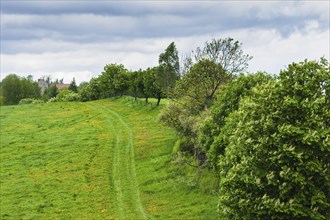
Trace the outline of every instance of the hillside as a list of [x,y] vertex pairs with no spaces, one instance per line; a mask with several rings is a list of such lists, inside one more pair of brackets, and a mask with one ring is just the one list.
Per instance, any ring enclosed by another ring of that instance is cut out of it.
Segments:
[[0,164],[1,184],[1,219],[59,218],[66,219],[147,219],[151,218],[160,219],[211,219],[217,217],[216,209],[217,197],[200,192],[195,185],[180,171],[181,167],[173,162],[172,151],[176,138],[174,131],[160,125],[156,120],[161,107],[152,109],[148,106],[141,106],[127,99],[110,99],[84,103],[52,103],[33,105],[11,106],[1,107],[1,159]]

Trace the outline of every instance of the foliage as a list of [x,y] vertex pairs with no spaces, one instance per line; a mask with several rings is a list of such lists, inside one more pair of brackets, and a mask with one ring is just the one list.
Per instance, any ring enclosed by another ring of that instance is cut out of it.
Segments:
[[124,92],[128,89],[127,80],[127,71],[123,65],[119,64],[109,64],[104,67],[104,71],[100,74],[99,81],[101,90],[101,94],[103,98],[106,98],[119,95],[123,95]]
[[99,78],[92,78],[89,83],[85,84],[81,87],[79,91],[79,95],[81,96],[81,101],[89,101],[94,100],[101,99],[102,95],[102,90],[100,80]]
[[239,105],[240,100],[251,95],[252,90],[255,86],[263,84],[267,82],[273,78],[269,75],[263,72],[259,72],[255,74],[240,75],[232,81],[226,84],[220,91],[211,109],[211,117],[205,121],[201,128],[201,131],[199,135],[199,141],[203,148],[207,153],[208,159],[212,166],[216,168],[217,166],[217,159],[219,155],[223,153],[227,143],[226,144],[227,131],[224,127],[226,122],[226,118],[230,115],[229,114],[237,110]]
[[23,99],[21,99],[19,103],[19,105],[28,104],[39,104],[44,103],[44,101],[39,99],[27,98]]
[[201,60],[190,68],[189,72],[184,75],[178,82],[173,93],[172,99],[178,100],[183,97],[189,98],[191,102],[194,102],[199,109],[196,111],[200,111],[205,108],[209,108],[212,104],[214,97],[220,86],[224,84],[230,80],[230,76],[223,70],[221,66],[209,60]]
[[72,81],[70,84],[69,88],[67,88],[73,92],[77,93],[78,91],[78,87],[76,83],[76,82],[74,77]]
[[113,82],[114,89],[115,93],[115,96],[119,95],[121,96],[125,95],[123,94],[128,91],[129,86],[128,82],[129,82],[128,78],[129,79],[128,71],[126,70],[127,69],[123,70],[117,74]]
[[21,85],[21,97],[24,98],[40,98],[41,94],[41,91],[37,83],[32,80],[32,76],[30,75],[26,78],[21,78],[20,87]]
[[157,73],[157,77],[159,82],[159,86],[161,86],[162,91],[164,94],[168,94],[174,87],[176,82],[179,78],[180,74],[180,70],[178,52],[176,46],[174,42],[172,42],[165,50],[164,52],[159,55],[159,67]]
[[129,76],[128,74],[129,81],[128,86],[129,84],[129,91],[133,96],[136,100],[141,95],[145,97],[145,89],[143,81],[144,76],[145,72],[145,71],[141,70],[130,72]]
[[3,97],[3,104],[5,105],[9,105],[18,104],[21,99],[28,98],[39,98],[40,96],[40,90],[37,83],[33,82],[31,78],[23,78],[18,76],[14,74],[10,74],[3,79],[1,85],[1,93]]
[[227,138],[228,142],[224,154],[219,156],[220,184],[220,198],[219,209],[222,214],[230,219],[329,219],[330,201],[330,125],[329,90],[330,76],[328,62],[322,58],[321,62],[305,62],[290,64],[286,70],[281,71],[277,81],[272,80],[252,90],[251,95],[241,100],[237,111],[230,113],[226,121]]
[[157,105],[159,105],[161,99],[164,95],[162,88],[159,81],[157,77],[157,72],[158,74],[159,68],[157,67],[152,67],[154,68],[149,68],[146,70],[145,71],[143,77],[144,92],[146,99],[146,103],[148,103],[148,98],[151,97],[156,97],[158,100]]
[[46,101],[52,98],[56,98],[57,95],[59,91],[58,90],[56,86],[54,85],[52,85],[46,89],[45,90],[45,91],[42,97],[43,100]]
[[167,125],[176,129],[182,138],[184,137],[190,139],[192,144],[189,144],[190,148],[189,152],[191,152],[203,163],[206,159],[205,154],[207,150],[203,149],[198,139],[201,128],[205,122],[209,117],[209,109],[212,105],[216,95],[222,86],[231,81],[235,73],[242,71],[247,67],[249,61],[252,57],[244,54],[238,41],[235,41],[230,38],[217,40],[213,39],[210,43],[206,42],[203,49],[198,47],[191,56],[186,59],[184,64],[183,75],[177,82],[173,92],[170,97],[172,101],[169,106],[165,109],[159,119]]
[[242,72],[247,68],[249,62],[252,58],[252,56],[243,53],[242,44],[232,38],[226,38],[224,39],[212,39],[211,42],[206,41],[203,48],[198,47],[195,51],[192,52],[192,55],[187,57],[183,65],[185,70],[189,71],[192,66],[202,60],[209,60],[220,66],[226,72],[231,75]]
[[82,100],[81,95],[72,91],[68,89],[61,89],[58,94],[54,100],[51,100],[51,102],[57,101],[60,102],[78,102]]

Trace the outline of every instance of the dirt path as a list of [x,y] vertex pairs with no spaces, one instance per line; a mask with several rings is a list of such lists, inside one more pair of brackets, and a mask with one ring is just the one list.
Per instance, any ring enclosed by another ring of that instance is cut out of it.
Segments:
[[113,199],[117,214],[120,219],[147,219],[146,215],[141,202],[139,189],[136,174],[135,167],[134,152],[132,132],[129,126],[121,116],[115,111],[96,103],[91,103],[90,106],[96,111],[102,114],[105,118],[109,126],[109,131],[114,137],[112,172],[109,174],[113,185],[114,199]]

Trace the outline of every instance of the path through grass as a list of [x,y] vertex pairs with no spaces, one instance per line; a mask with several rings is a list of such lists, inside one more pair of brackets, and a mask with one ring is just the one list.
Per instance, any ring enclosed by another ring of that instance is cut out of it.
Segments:
[[115,136],[115,143],[113,151],[112,178],[116,196],[115,202],[118,215],[121,219],[147,219],[141,202],[139,188],[136,177],[134,153],[132,132],[130,127],[120,115],[111,109],[105,107],[98,103],[94,103],[89,105],[97,111],[104,115],[109,127],[111,127],[111,131]]
[[1,130],[0,137],[0,219],[217,219],[216,211],[217,199],[215,195],[205,194],[199,191],[198,187],[173,163],[171,152],[176,139],[175,132],[158,124],[157,119],[160,109],[138,105],[131,101],[122,98],[96,101],[87,103],[52,103],[33,105],[0,107]]

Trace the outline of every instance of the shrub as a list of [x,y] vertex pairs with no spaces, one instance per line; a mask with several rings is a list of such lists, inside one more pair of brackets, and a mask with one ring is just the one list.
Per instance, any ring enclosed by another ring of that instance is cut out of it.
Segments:
[[81,95],[77,93],[75,93],[70,90],[66,89],[61,89],[56,97],[57,98],[52,98],[47,101],[50,102],[76,102],[81,101]]
[[26,99],[22,99],[19,101],[19,105],[28,104],[32,104],[34,100],[35,99],[29,98],[24,98]]
[[28,98],[24,98],[26,99],[21,99],[19,103],[19,105],[28,104],[40,104],[45,102],[43,101],[38,99]]
[[48,102],[58,102],[58,99],[55,97],[51,97],[53,98],[48,99]]
[[40,104],[44,103],[44,101],[39,99],[35,100],[34,100],[32,104]]
[[251,91],[255,86],[263,84],[267,82],[272,79],[272,76],[266,73],[258,72],[259,73],[244,75],[242,74],[232,81],[226,84],[222,90],[218,93],[217,99],[211,109],[211,118],[205,120],[203,125],[201,127],[201,131],[199,137],[199,141],[203,148],[207,153],[208,160],[213,167],[217,167],[217,159],[220,154],[223,154],[225,148],[227,144],[226,141],[226,137],[229,135],[225,132],[229,129],[224,129],[225,124],[226,120],[230,113],[238,109],[239,103],[241,99],[247,96],[251,96]]
[[320,62],[310,62],[294,63],[288,66],[287,70],[281,71],[278,81],[271,81],[252,90],[251,96],[245,98],[240,102],[238,110],[230,114],[226,121],[228,144],[223,155],[219,157],[220,179],[220,199],[219,206],[220,214],[230,219],[330,219],[330,113],[329,90],[330,80],[329,63],[323,58]]

